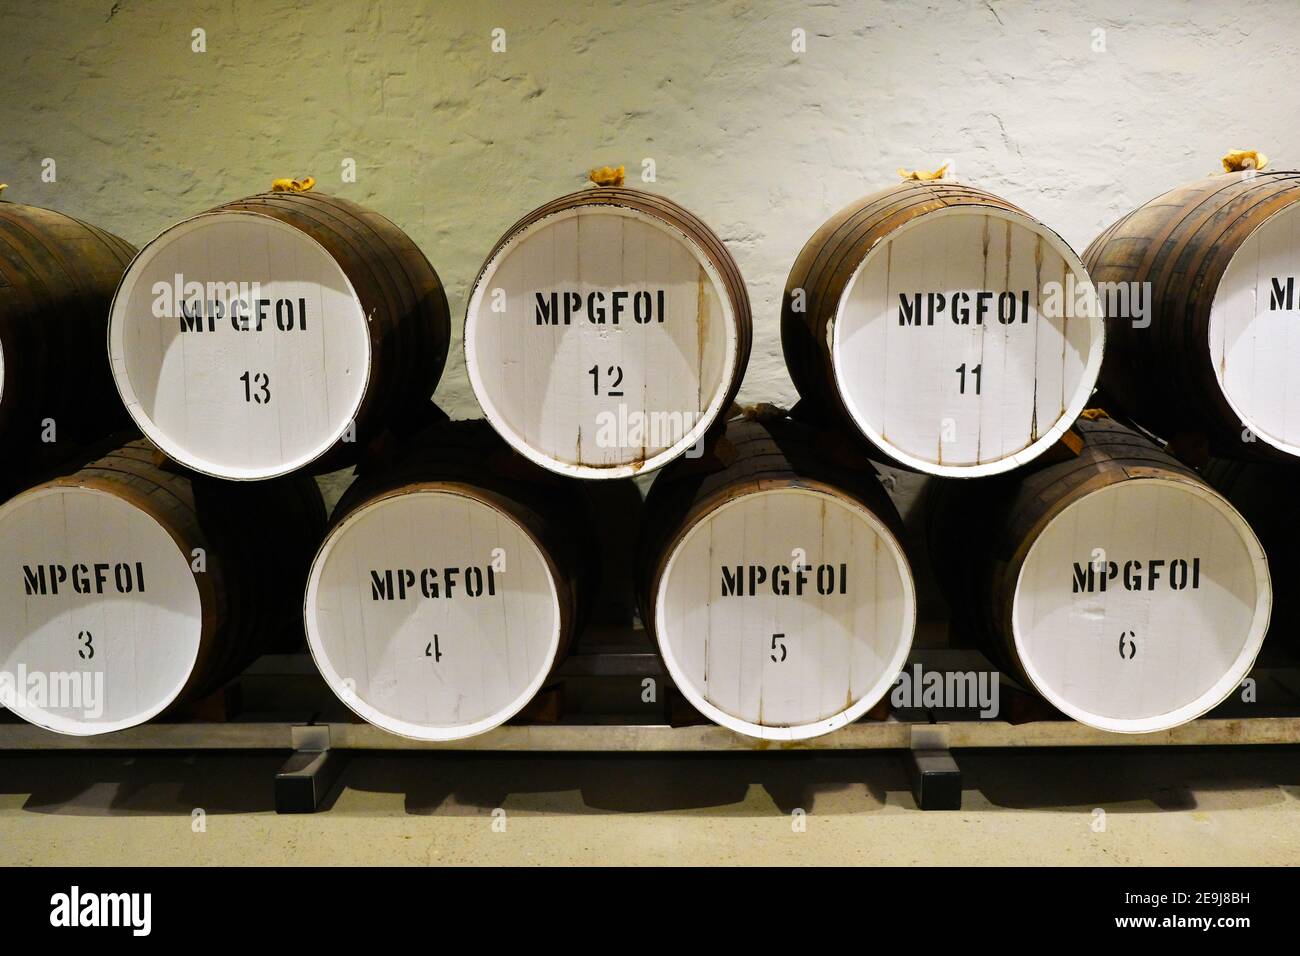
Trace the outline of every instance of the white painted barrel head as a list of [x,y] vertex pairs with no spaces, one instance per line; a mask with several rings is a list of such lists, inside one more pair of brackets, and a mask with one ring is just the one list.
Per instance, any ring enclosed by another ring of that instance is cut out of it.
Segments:
[[67,735],[103,734],[144,723],[164,710],[184,688],[195,666],[202,636],[202,609],[199,589],[186,554],[169,532],[152,516],[124,499],[92,486],[49,485],[23,493],[0,508],[0,702],[31,723]]
[[1243,440],[1247,427],[1256,438],[1288,454],[1300,456],[1300,392],[1295,371],[1300,367],[1300,213],[1300,205],[1292,204],[1272,215],[1255,228],[1235,252],[1214,294],[1209,321],[1210,352],[1217,381],[1227,401],[1243,422]]
[[1095,291],[1079,258],[1055,233],[1024,215],[996,207],[953,206],[916,217],[875,244],[847,283],[829,333],[835,381],[849,414],[867,438],[898,461],[927,473],[953,477],[975,477],[1007,471],[1027,462],[1054,444],[1083,410],[1100,369],[1105,324]]
[[310,651],[327,682],[349,707],[368,722],[405,737],[437,741],[464,739],[491,730],[514,715],[535,696],[555,663],[561,639],[561,615],[555,571],[533,538],[513,518],[484,500],[453,490],[427,488],[383,496],[359,508],[330,533],[317,555],[309,579],[304,613]]
[[228,479],[262,479],[290,473],[318,459],[349,432],[368,385],[371,346],[366,316],[350,281],[336,260],[313,237],[278,220],[248,211],[221,211],[200,215],[170,228],[143,249],[129,267],[115,297],[110,316],[109,347],[113,376],[126,406],[145,435],[172,458],[197,471]]
[[695,444],[723,409],[737,364],[738,339],[732,303],[719,273],[695,241],[673,225],[640,210],[612,204],[569,208],[540,219],[514,233],[486,264],[471,294],[465,329],[466,362],[472,386],[489,422],[520,453],[553,472],[587,478],[620,478],[662,466]]
[[1264,554],[1253,532],[1226,500],[1204,486],[1168,479],[1142,478],[1105,485],[1070,504],[1048,524],[1030,548],[1019,573],[1011,614],[1017,656],[1034,687],[1063,713],[1091,726],[1108,731],[1139,733],[1170,729],[1204,714],[1238,688],[1252,666],[1266,632],[1271,606],[1271,586]]
[[655,593],[655,629],[662,656],[678,689],[709,719],[734,731],[768,740],[801,740],[825,734],[858,719],[884,696],[905,663],[915,630],[916,606],[912,573],[899,542],[875,515],[840,496],[809,488],[780,488],[744,494],[707,513],[680,538],[669,553]]

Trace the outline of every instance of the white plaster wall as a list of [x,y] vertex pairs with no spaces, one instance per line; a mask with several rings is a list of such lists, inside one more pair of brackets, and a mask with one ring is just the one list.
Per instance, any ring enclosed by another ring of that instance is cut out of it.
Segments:
[[[756,324],[753,354],[741,399],[787,402],[794,398],[778,344],[779,301],[788,269],[804,240],[835,208],[894,179],[896,166],[930,167],[951,158],[960,178],[1006,196],[1049,223],[1079,250],[1115,217],[1168,188],[1214,170],[1228,147],[1260,148],[1288,168],[1300,160],[1300,1],[1244,0],[1235,3],[1158,0],[820,2],[377,2],[8,0],[0,6],[0,181],[10,184],[6,199],[58,208],[142,244],[170,222],[223,201],[266,189],[274,177],[313,174],[320,186],[383,211],[411,234],[444,278],[459,327],[467,289],[494,240],[523,212],[582,183],[588,166],[626,163],[634,176],[653,157],[660,191],[694,210],[726,240],[750,286]],[[459,330],[437,399],[457,418],[478,413],[462,364]],[[344,158],[356,160],[357,182],[339,181]],[[44,158],[55,159],[56,183],[40,180]],[[205,30],[207,53],[191,52],[194,29]],[[492,29],[505,30],[506,52],[492,52]],[[795,28],[806,31],[806,53],[791,51]]]

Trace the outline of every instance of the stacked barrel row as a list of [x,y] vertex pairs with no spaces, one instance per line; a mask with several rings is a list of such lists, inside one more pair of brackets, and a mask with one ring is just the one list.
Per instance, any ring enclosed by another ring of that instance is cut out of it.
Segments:
[[[38,708],[18,712],[55,729],[89,733],[129,726],[214,686],[272,643],[272,627],[242,629],[238,621],[283,621],[245,608],[305,602],[306,642],[331,687],[361,717],[406,736],[445,741],[484,732],[517,714],[548,680],[588,619],[628,614],[618,583],[627,581],[676,687],[708,719],[754,737],[795,740],[829,732],[866,714],[890,689],[910,653],[918,606],[906,532],[873,462],[931,476],[929,541],[961,635],[981,644],[1006,672],[1068,715],[1108,731],[1160,731],[1200,715],[1230,694],[1250,669],[1267,628],[1272,597],[1265,554],[1245,519],[1193,469],[1208,455],[1287,460],[1291,453],[1286,312],[1295,311],[1294,174],[1231,175],[1160,198],[1109,229],[1081,260],[1056,233],[1002,198],[953,182],[906,182],[856,201],[819,228],[796,259],[783,298],[780,334],[800,402],[796,411],[734,409],[753,337],[748,293],[726,244],[696,216],[665,198],[622,187],[592,187],[543,205],[508,229],[470,289],[463,337],[467,368],[485,423],[449,423],[430,403],[450,342],[447,301],[430,263],[393,223],[352,203],[312,193],[262,195],[220,207],[168,229],[124,266],[111,308],[87,312],[107,328],[112,376],[131,419],[149,441],[65,467],[0,510],[6,605],[5,663],[139,676],[139,660],[175,663],[109,717],[58,720]],[[356,464],[358,477],[327,525],[302,474]],[[1249,466],[1206,465],[1204,471],[1235,498],[1275,504]],[[274,537],[284,548],[277,578],[238,549]],[[161,652],[153,645],[170,610],[192,635]],[[657,471],[644,506],[630,478]],[[128,540],[156,558],[108,554]]]

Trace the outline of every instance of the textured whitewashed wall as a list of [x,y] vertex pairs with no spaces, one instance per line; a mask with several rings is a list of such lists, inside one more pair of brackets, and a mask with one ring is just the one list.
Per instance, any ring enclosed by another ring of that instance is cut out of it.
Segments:
[[[1259,148],[1287,169],[1300,163],[1300,86],[1296,77],[1300,8],[1298,0],[1142,0],[819,2],[415,2],[411,0],[222,0],[218,2],[116,0],[6,0],[0,4],[0,179],[10,200],[56,208],[141,244],[182,217],[267,188],[274,177],[314,174],[321,188],[374,207],[404,228],[428,255],[448,288],[456,337],[437,399],[455,418],[479,415],[461,357],[460,327],[470,286],[493,242],[525,211],[583,184],[589,166],[624,163],[636,184],[681,201],[716,229],[737,259],[753,298],[756,335],[741,401],[794,401],[778,338],[780,294],[797,250],[826,217],[852,199],[895,181],[897,166],[930,168],[950,159],[958,177],[1011,199],[1058,231],[1078,252],[1113,219],[1172,186],[1214,171],[1227,148]],[[923,483],[916,477],[896,472],[890,487],[906,516]],[[923,618],[936,614],[933,584],[923,561],[917,567]],[[348,480],[340,474],[323,483],[331,504]],[[656,183],[638,182],[645,159],[654,160]]]
[[[1299,3],[1289,0],[1224,3],[1120,0],[851,3],[377,2],[18,0],[0,5],[0,177],[11,200],[55,207],[142,243],[182,216],[267,187],[274,177],[312,173],[323,188],[386,213],[413,236],[446,281],[458,327],[468,287],[493,241],[523,212],[581,183],[590,164],[656,162],[657,189],[713,224],[738,259],[755,304],[756,343],[741,399],[788,401],[794,396],[781,357],[777,318],[785,276],[800,246],[826,216],[852,198],[893,181],[898,165],[929,167],[951,158],[960,177],[1013,199],[1080,249],[1116,216],[1173,185],[1213,171],[1227,147],[1260,148],[1288,168],[1300,161]],[[438,399],[457,417],[477,413],[460,357],[459,329]],[[340,182],[344,159],[356,160],[356,183]],[[56,183],[40,178],[46,158],[55,160]],[[204,30],[206,53],[192,52],[195,29]],[[505,52],[492,52],[495,28],[504,30]],[[792,50],[796,28],[806,34],[806,52]]]

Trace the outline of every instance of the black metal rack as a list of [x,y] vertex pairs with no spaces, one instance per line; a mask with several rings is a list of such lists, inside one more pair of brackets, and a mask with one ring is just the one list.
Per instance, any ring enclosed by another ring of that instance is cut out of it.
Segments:
[[[1300,743],[1300,667],[1261,667],[1254,670],[1252,702],[1235,695],[1204,717],[1168,731],[1139,735],[1102,732],[1063,717],[1003,677],[999,693],[1003,705],[998,716],[985,720],[972,708],[956,711],[892,707],[886,701],[862,719],[823,736],[796,742],[750,738],[705,721],[674,689],[642,631],[625,629],[599,633],[581,644],[531,706],[515,720],[485,734],[456,742],[427,742],[400,737],[359,720],[327,688],[307,654],[264,656],[219,695],[184,716],[99,736],[63,736],[28,724],[9,714],[0,714],[0,751],[288,751],[291,755],[274,780],[278,812],[316,811],[336,781],[349,753],[361,751],[438,751],[592,753],[652,753],[898,750],[908,764],[914,797],[922,809],[960,809],[961,771],[953,752],[973,748],[1022,748],[1279,745]],[[908,668],[919,662],[926,671],[994,671],[978,652],[923,646],[913,651]]]

